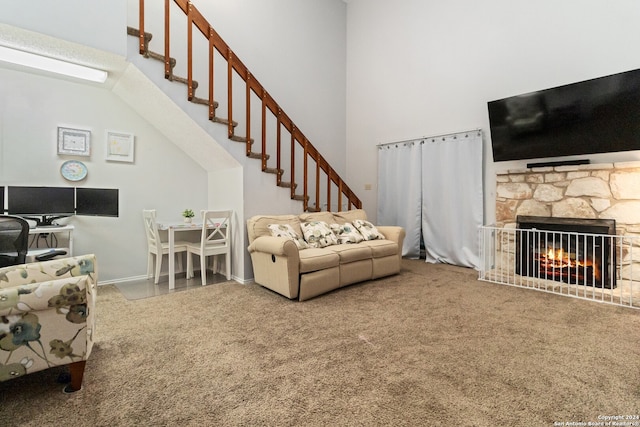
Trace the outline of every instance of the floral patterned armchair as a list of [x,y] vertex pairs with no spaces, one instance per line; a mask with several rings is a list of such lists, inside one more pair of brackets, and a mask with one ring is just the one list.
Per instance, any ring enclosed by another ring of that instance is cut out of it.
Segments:
[[95,305],[97,293],[97,267],[95,254],[12,266],[0,268],[0,382],[30,373],[68,364],[72,382],[64,388],[66,393],[81,389],[85,364],[91,352],[95,325]]

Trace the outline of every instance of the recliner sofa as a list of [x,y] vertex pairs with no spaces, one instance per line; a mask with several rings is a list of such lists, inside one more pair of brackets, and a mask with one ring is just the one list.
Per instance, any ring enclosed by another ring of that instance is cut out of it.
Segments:
[[[344,286],[399,273],[402,255],[402,246],[405,235],[404,228],[397,226],[374,226],[368,222],[365,211],[361,209],[339,212],[317,212],[298,215],[260,215],[251,217],[247,221],[249,244],[248,249],[252,262],[255,282],[290,299],[306,300]],[[362,241],[356,242],[348,236],[356,222],[370,229],[361,228]],[[313,225],[321,225],[325,230],[324,223],[333,231],[334,237],[313,232]],[[284,236],[277,236],[277,229],[281,229]],[[307,231],[307,239],[303,237]]]

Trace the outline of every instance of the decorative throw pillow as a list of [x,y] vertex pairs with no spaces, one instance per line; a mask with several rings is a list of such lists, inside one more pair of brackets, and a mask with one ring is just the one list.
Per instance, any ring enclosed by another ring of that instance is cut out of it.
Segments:
[[337,244],[338,240],[331,230],[327,223],[323,221],[313,221],[311,222],[302,222],[301,225],[304,237],[309,246],[319,248]]
[[364,240],[368,240],[385,239],[385,236],[377,230],[377,229],[371,222],[364,220],[358,220],[358,219],[353,222],[354,227],[362,234]]
[[339,243],[343,244],[348,243],[358,243],[363,241],[363,237],[355,228],[350,222],[347,222],[343,224],[331,224],[330,227],[333,232],[336,236]]
[[294,241],[298,249],[305,249],[310,247],[305,240],[288,224],[269,224],[268,227],[272,236],[277,237],[283,237]]

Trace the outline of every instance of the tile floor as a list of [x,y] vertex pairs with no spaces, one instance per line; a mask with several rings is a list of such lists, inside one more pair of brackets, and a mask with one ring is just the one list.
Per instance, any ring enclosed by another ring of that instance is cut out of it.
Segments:
[[[147,280],[143,279],[121,283],[117,283],[116,286],[127,300],[133,300],[140,299],[182,291],[202,286],[199,272],[196,271],[194,278],[187,280],[185,273],[180,273],[176,274],[175,289],[169,291],[168,284],[168,275],[161,276],[158,285],[154,284],[153,278]],[[226,282],[226,277],[222,274],[214,274],[208,271],[207,276],[207,285]]]

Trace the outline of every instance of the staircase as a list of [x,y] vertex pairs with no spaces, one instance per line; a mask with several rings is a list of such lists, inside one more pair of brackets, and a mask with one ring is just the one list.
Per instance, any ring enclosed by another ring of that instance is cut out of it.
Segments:
[[[162,53],[151,50],[150,45],[154,35],[145,31],[145,0],[139,0],[139,29],[128,27],[128,35],[137,37],[139,41],[139,53],[146,58],[164,63],[164,78],[187,86],[187,101],[207,107],[209,120],[226,127],[229,139],[245,145],[245,153],[247,157],[259,160],[262,172],[275,175],[276,186],[290,189],[290,198],[302,202],[304,211],[321,211],[323,206],[331,210],[332,203],[339,210],[361,208],[361,201],[257,80],[196,8],[188,0],[164,0],[164,48]],[[171,54],[171,17],[176,8],[186,15],[187,25],[186,77],[175,75],[174,70],[178,62]],[[202,85],[206,95],[197,96],[196,91],[201,85],[194,78],[195,73],[206,78]],[[221,104],[214,99],[214,94],[227,101]],[[207,58],[206,64],[199,63],[193,58]],[[199,33],[204,39],[193,39]],[[208,47],[194,53],[197,47]],[[254,137],[254,129],[259,129],[259,133]],[[220,77],[221,69],[226,76]],[[239,122],[244,125],[240,131]]]

